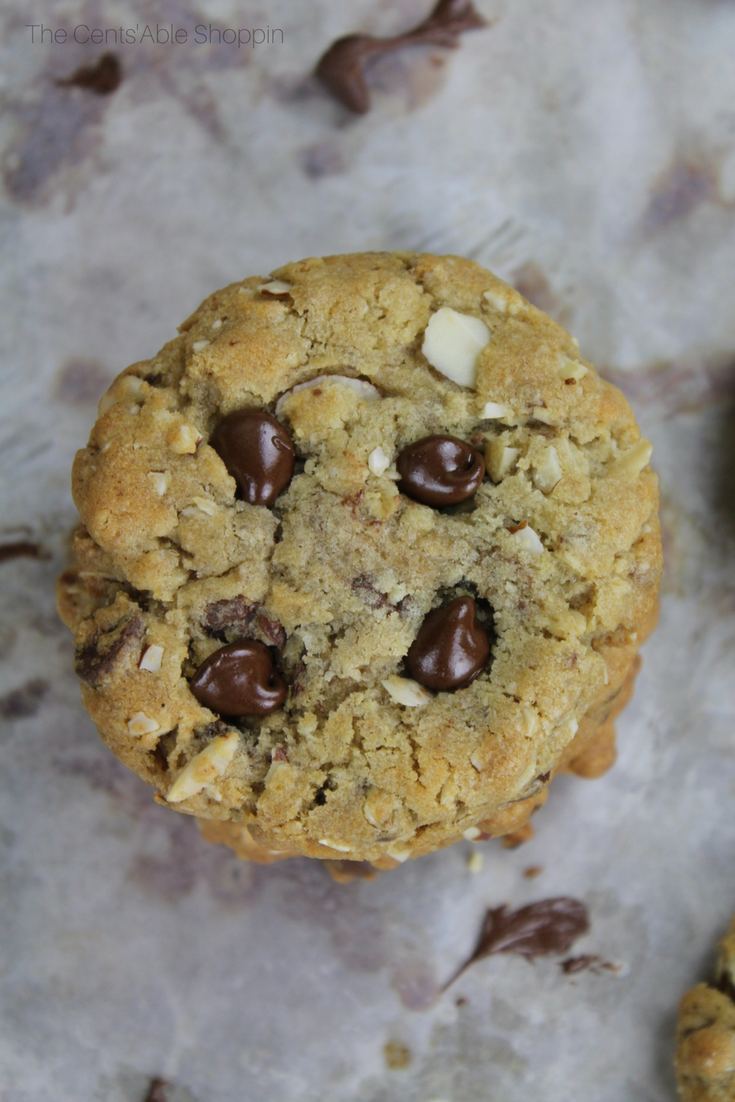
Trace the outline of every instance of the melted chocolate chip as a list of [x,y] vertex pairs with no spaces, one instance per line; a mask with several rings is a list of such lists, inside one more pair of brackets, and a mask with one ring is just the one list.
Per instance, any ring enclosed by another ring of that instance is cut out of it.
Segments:
[[474,8],[471,0],[439,0],[430,15],[412,30],[390,38],[378,38],[367,35],[353,34],[339,39],[327,50],[318,63],[315,72],[317,79],[341,102],[351,111],[363,114],[370,108],[370,94],[363,67],[374,57],[410,45],[427,44],[455,48],[461,33],[486,26],[487,22]]
[[399,487],[403,493],[415,500],[431,506],[450,506],[466,500],[475,494],[483,479],[485,472],[485,462],[481,452],[464,441],[445,435],[432,435],[415,442],[402,450],[397,459],[397,469],[401,477]]
[[462,597],[428,613],[406,657],[405,663],[410,676],[428,689],[443,691],[468,686],[480,673],[486,664],[490,651],[490,642],[487,633],[477,620],[474,600],[470,597]]
[[283,703],[287,694],[287,688],[275,667],[271,653],[263,643],[256,641],[240,641],[225,646],[216,651],[199,666],[190,683],[191,692],[203,704],[215,712],[226,716],[265,715],[278,709]]
[[228,414],[216,427],[210,441],[231,474],[236,480],[245,501],[251,504],[271,506],[289,483],[293,475],[295,460],[295,449],[288,432],[280,422],[263,410],[247,409]]

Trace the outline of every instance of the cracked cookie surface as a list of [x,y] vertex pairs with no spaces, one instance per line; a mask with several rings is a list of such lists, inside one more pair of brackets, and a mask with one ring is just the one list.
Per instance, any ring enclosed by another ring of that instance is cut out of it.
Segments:
[[[88,446],[76,456],[72,484],[82,523],[75,537],[76,567],[62,575],[58,597],[63,618],[74,630],[84,703],[111,749],[177,810],[238,825],[266,850],[392,864],[471,834],[515,831],[545,798],[549,779],[563,768],[591,775],[610,765],[610,717],[625,697],[638,647],[653,616],[661,566],[656,480],[648,465],[650,452],[620,391],[600,379],[565,331],[486,270],[460,257],[375,253],[304,260],[211,294],[154,359],[128,367],[105,395]],[[248,503],[212,443],[221,420],[240,410],[263,410],[285,427],[297,452],[293,477],[271,506]],[[212,712],[192,694],[190,679],[215,652],[242,639],[267,646],[288,691],[284,704],[268,715],[229,717]],[[469,597],[491,654],[472,681],[450,691],[431,691],[411,680],[403,662],[429,613]],[[486,473],[470,496],[446,506],[424,504],[404,492],[396,462],[405,448],[431,436],[450,436],[484,458]]]

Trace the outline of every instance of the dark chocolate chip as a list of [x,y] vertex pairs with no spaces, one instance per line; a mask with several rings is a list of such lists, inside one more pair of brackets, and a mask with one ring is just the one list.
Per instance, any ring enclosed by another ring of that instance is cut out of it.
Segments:
[[110,675],[117,664],[122,662],[131,656],[133,652],[138,653],[139,643],[146,631],[145,621],[139,615],[133,615],[105,633],[100,634],[95,632],[89,642],[76,652],[75,659],[75,670],[80,679],[95,688]]
[[475,494],[483,479],[485,472],[485,462],[481,452],[466,442],[451,436],[443,435],[433,435],[424,438],[404,448],[397,458],[397,469],[401,477],[399,484],[401,491],[413,499],[425,504],[435,506],[449,506],[466,500]]
[[467,686],[482,672],[491,650],[488,634],[476,618],[475,601],[470,597],[462,597],[446,605],[433,610],[426,616],[405,660],[407,670],[412,678],[429,689],[443,691]]
[[229,644],[216,651],[200,665],[190,682],[191,691],[200,702],[215,712],[226,716],[265,715],[278,709],[283,703],[287,694],[287,688],[275,667],[270,650],[261,642],[248,640]]
[[231,474],[236,480],[245,501],[251,504],[271,506],[292,479],[295,461],[295,450],[288,432],[278,420],[263,410],[248,409],[235,412],[225,417],[216,427],[210,441]]

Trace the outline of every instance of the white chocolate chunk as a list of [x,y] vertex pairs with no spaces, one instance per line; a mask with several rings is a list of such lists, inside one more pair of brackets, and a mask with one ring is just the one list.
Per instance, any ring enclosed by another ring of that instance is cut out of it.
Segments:
[[646,438],[641,438],[621,455],[611,466],[611,472],[617,475],[624,475],[631,478],[635,477],[648,465],[652,452],[652,445]]
[[285,295],[289,293],[292,285],[287,282],[279,280],[273,280],[261,285],[257,288],[259,292],[275,296]]
[[519,528],[512,534],[512,538],[516,543],[520,549],[534,555],[542,554],[544,551],[544,546],[536,531],[523,521],[523,526]]
[[142,712],[138,712],[131,717],[127,724],[129,732],[132,736],[139,737],[156,732],[160,729],[160,725],[154,720],[147,716]]
[[463,832],[463,837],[468,841],[472,842],[479,838],[482,833],[479,828],[475,827],[471,827]]
[[560,378],[565,381],[571,379],[578,382],[588,374],[588,369],[585,365],[562,354],[559,358],[557,365],[557,370]]
[[390,459],[379,445],[370,454],[368,458],[368,467],[371,473],[379,476],[385,473],[390,465]]
[[420,707],[431,701],[432,695],[416,681],[395,675],[385,678],[381,683],[393,701],[408,707]]
[[161,645],[151,644],[146,649],[143,654],[139,663],[139,669],[155,673],[160,671],[164,649]]
[[494,483],[499,483],[511,472],[520,454],[520,449],[507,445],[502,436],[490,441],[485,450],[485,457],[488,472]]
[[340,375],[320,375],[313,379],[296,385],[282,394],[277,403],[275,410],[276,416],[280,416],[284,404],[289,397],[298,392],[315,388],[329,382],[336,383],[347,386],[354,390],[363,401],[376,401],[382,397],[381,392],[372,384],[364,380]]
[[532,478],[535,487],[545,494],[549,494],[562,478],[562,470],[556,449],[551,444],[544,452],[538,463],[534,465]]
[[448,307],[442,307],[430,319],[425,332],[422,351],[431,366],[457,384],[475,389],[477,377],[477,364],[480,353],[490,340],[490,331],[481,319],[458,312]]
[[472,874],[479,874],[482,870],[484,863],[484,859],[483,855],[479,850],[475,850],[468,856],[467,863],[467,869]]
[[190,798],[209,786],[226,771],[234,756],[239,743],[239,733],[234,732],[216,737],[186,765],[174,782],[166,797],[167,802],[176,803]]
[[506,418],[509,412],[507,408],[501,404],[494,402],[487,402],[484,406],[481,415],[482,420],[501,419]]
[[192,345],[192,350],[195,354],[203,351],[207,347],[212,343],[207,339],[201,339],[203,340],[195,341]]

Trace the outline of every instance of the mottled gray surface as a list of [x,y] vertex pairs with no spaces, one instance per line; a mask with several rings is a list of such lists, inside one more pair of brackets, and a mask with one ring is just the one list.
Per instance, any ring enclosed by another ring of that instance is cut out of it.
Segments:
[[[735,678],[735,433],[735,6],[727,0],[478,0],[494,26],[467,36],[457,54],[425,49],[387,59],[374,72],[374,111],[351,119],[308,79],[309,68],[332,37],[355,28],[389,34],[424,16],[425,0],[187,2],[183,0],[1,0],[0,9],[1,270],[2,543],[34,544],[41,555],[0,561],[0,1102],[141,1102],[154,1074],[172,1079],[169,1102],[660,1102],[674,1098],[671,1056],[676,1004],[684,988],[711,968],[713,945],[735,908]],[[512,853],[487,843],[482,873],[467,872],[468,843],[368,882],[338,887],[317,864],[298,860],[263,870],[200,841],[194,822],[153,805],[148,789],[108,754],[80,706],[68,635],[54,616],[52,588],[73,519],[67,472],[107,381],[127,363],[153,353],[210,289],[305,254],[377,247],[424,248],[475,255],[575,331],[585,352],[625,386],[653,443],[663,491],[667,568],[661,626],[648,646],[636,696],[620,725],[620,764],[600,782],[556,781],[535,841]],[[618,973],[562,975],[558,961],[497,957],[477,964],[445,995],[439,989],[475,943],[485,908],[563,894],[581,897],[591,907],[592,931],[574,948],[619,964]],[[24,24],[125,26],[161,23],[282,27],[285,44],[253,50],[140,44],[121,47],[124,81],[108,98],[54,83],[99,57],[101,46],[31,45]],[[389,1071],[382,1050],[389,1039],[409,1046],[409,1067]]]

